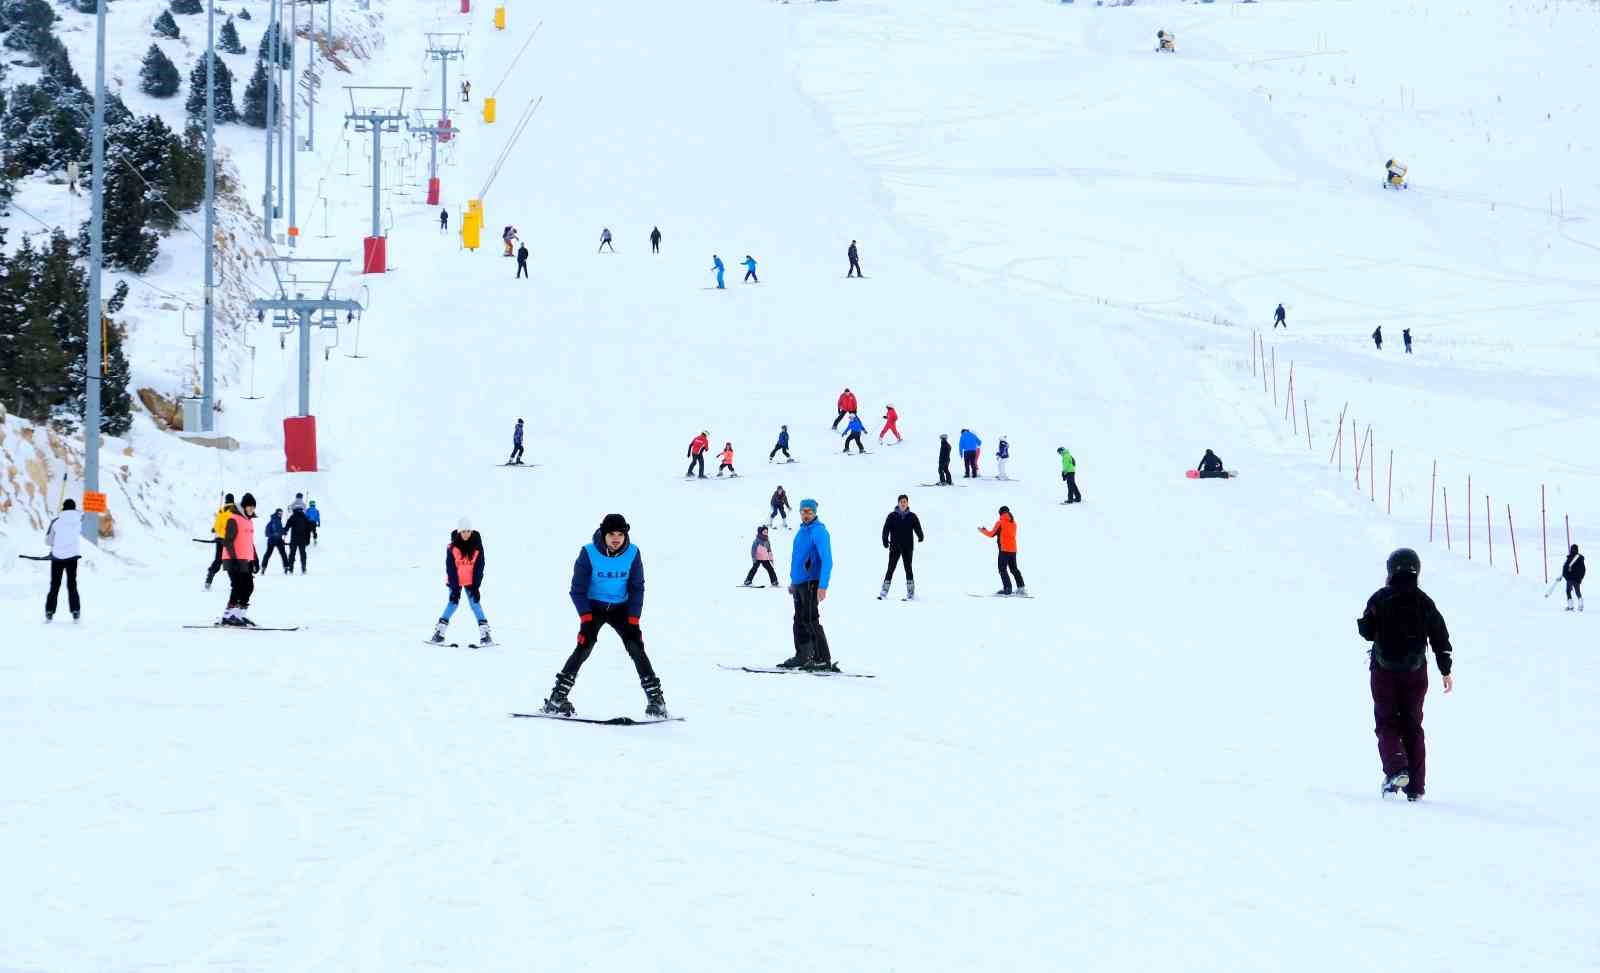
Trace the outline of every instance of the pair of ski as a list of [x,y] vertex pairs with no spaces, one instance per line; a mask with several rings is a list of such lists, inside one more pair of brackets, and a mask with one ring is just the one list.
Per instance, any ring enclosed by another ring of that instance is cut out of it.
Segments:
[[602,719],[542,713],[514,713],[508,714],[514,718],[536,718],[594,725],[623,726],[634,726],[685,721],[685,717],[650,717],[639,719],[624,716]]
[[449,642],[436,642],[429,639],[425,639],[423,644],[435,647],[446,648],[460,648],[464,647],[472,649],[478,649],[494,647],[498,647],[500,644],[492,641],[484,641],[467,643]]
[[876,678],[876,675],[828,670],[816,670],[800,668],[767,667],[751,666],[739,666],[719,664],[719,668],[725,670],[761,674],[797,674],[821,677]]
[[220,629],[242,631],[273,632],[291,632],[299,630],[299,626],[285,627],[278,627],[254,625],[239,626],[222,624],[220,621],[208,624],[194,624],[181,626],[186,629]]

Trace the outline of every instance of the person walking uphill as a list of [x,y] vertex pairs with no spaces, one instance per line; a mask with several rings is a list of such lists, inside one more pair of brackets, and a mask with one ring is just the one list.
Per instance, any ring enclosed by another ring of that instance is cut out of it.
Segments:
[[515,424],[513,434],[513,447],[506,465],[523,465],[524,441],[524,420],[520,417]]
[[855,444],[860,453],[866,453],[861,438],[866,429],[858,414],[852,414],[844,432],[845,442],[843,450],[845,454],[849,454],[851,442]]
[[1576,610],[1582,612],[1584,608],[1581,585],[1586,573],[1585,558],[1580,554],[1578,545],[1573,544],[1562,568],[1561,577],[1566,582],[1566,611],[1574,611],[1574,599],[1576,595]]
[[226,626],[254,627],[255,623],[246,616],[254,587],[254,575],[258,566],[253,527],[251,523],[255,516],[256,502],[252,494],[245,493],[238,504],[229,506],[222,536],[222,556],[230,583],[230,592],[227,606],[219,624]]
[[1370,689],[1374,706],[1375,730],[1385,780],[1382,789],[1384,797],[1402,790],[1411,802],[1420,799],[1425,791],[1426,752],[1423,728],[1423,705],[1428,686],[1426,648],[1431,644],[1446,694],[1453,690],[1452,649],[1446,625],[1434,602],[1419,588],[1420,559],[1414,550],[1403,548],[1390,553],[1386,563],[1387,583],[1370,597],[1358,622],[1358,633],[1373,645],[1369,652]]
[[854,277],[864,277],[860,266],[857,245],[857,241],[853,240],[847,250],[847,256],[849,263],[849,269],[847,272],[847,278]]
[[794,607],[793,635],[795,655],[779,664],[779,668],[837,672],[820,618],[820,604],[826,599],[833,563],[830,538],[826,527],[817,517],[817,501],[803,498],[799,506],[802,526],[796,534],[791,557],[790,586]]
[[450,621],[458,607],[461,595],[465,591],[469,606],[478,624],[479,641],[472,647],[485,647],[493,644],[490,628],[481,604],[481,589],[485,575],[486,557],[480,534],[474,530],[469,519],[462,517],[445,551],[445,581],[448,591],[448,600],[429,641],[438,644],[444,642]]
[[858,404],[857,398],[847,386],[837,400],[838,414],[832,425],[832,429],[837,430],[839,424],[846,416],[856,412]]
[[786,423],[781,426],[775,445],[769,454],[769,463],[773,461],[776,455],[781,451],[785,456],[787,462],[791,463],[795,462],[789,452],[789,434]]
[[321,524],[321,514],[316,501],[312,499],[309,503],[305,512],[306,517],[311,525],[311,536],[313,545],[317,543]]
[[758,570],[765,568],[772,588],[776,588],[780,584],[772,563],[773,557],[769,536],[769,528],[765,524],[757,527],[755,539],[751,548],[751,566],[742,585],[750,588]]
[[694,478],[698,466],[698,478],[706,479],[705,466],[705,455],[709,449],[709,436],[707,431],[703,431],[691,441],[686,454],[689,458],[689,465],[684,478]]
[[1076,460],[1066,447],[1059,447],[1057,451],[1061,457],[1062,467],[1062,479],[1067,483],[1068,493],[1065,503],[1080,503],[1082,499],[1076,483]]
[[996,594],[1006,596],[1013,595],[1012,578],[1016,581],[1015,594],[1026,597],[1027,593],[1024,580],[1017,566],[1017,526],[1008,506],[1000,506],[998,513],[998,519],[992,528],[977,528],[984,536],[996,537],[999,552],[998,566],[1002,587]]
[[569,592],[580,622],[576,646],[556,678],[550,697],[543,702],[543,713],[570,717],[575,711],[568,697],[582,666],[586,662],[602,628],[608,625],[619,635],[634,665],[647,701],[645,716],[660,719],[669,718],[660,682],[646,654],[641,625],[645,586],[642,558],[630,539],[630,526],[622,514],[606,514],[591,540],[578,551]]
[[81,605],[77,582],[77,570],[80,559],[80,541],[82,529],[81,513],[77,510],[75,499],[65,499],[61,511],[49,524],[46,531],[46,539],[50,547],[50,581],[45,606],[45,621],[50,623],[56,611],[62,581],[66,582],[69,609],[75,622],[81,619]]
[[1377,326],[1371,336],[1374,341],[1376,349],[1381,351],[1383,339],[1382,335],[1381,326]]
[[897,563],[904,561],[906,584],[906,600],[914,600],[914,583],[913,556],[915,544],[925,541],[919,517],[910,510],[908,496],[902,493],[898,498],[897,505],[887,516],[882,529],[882,544],[890,552],[887,569],[878,598],[883,601],[888,595]]
[[978,450],[982,444],[978,436],[967,429],[961,429],[958,447],[964,461],[964,478],[975,478],[979,477],[978,468]]
[[746,270],[744,281],[759,283],[759,279],[756,274],[757,263],[752,256],[747,254],[742,263]]
[[714,254],[712,269],[716,275],[716,289],[725,289],[725,282],[724,278],[725,270],[725,266],[718,255]]

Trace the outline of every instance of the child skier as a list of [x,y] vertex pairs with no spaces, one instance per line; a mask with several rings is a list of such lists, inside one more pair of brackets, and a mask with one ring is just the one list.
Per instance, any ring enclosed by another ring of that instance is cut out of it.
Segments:
[[513,256],[514,249],[513,244],[517,237],[517,231],[513,226],[507,225],[503,230],[504,256],[509,257]]
[[979,531],[987,536],[996,538],[999,551],[998,566],[1002,587],[996,594],[1006,596],[1013,595],[1012,582],[1013,576],[1016,584],[1016,595],[1027,597],[1024,580],[1017,566],[1017,543],[1016,538],[1017,526],[1008,506],[1001,506],[998,512],[999,516],[992,528],[978,527]]
[[885,437],[889,434],[893,433],[896,443],[902,442],[902,438],[897,428],[898,414],[893,405],[888,404],[884,416],[885,424],[879,435],[880,446],[884,443]]
[[704,430],[691,441],[686,454],[689,458],[690,462],[684,478],[694,478],[698,466],[698,478],[706,479],[705,466],[705,454],[709,449],[709,439],[708,432]]
[[513,448],[506,465],[523,465],[524,420],[520,417],[515,424],[513,434]]
[[784,529],[789,529],[786,518],[786,514],[790,507],[784,487],[779,485],[770,498],[770,510],[768,524],[770,528],[774,518],[781,518]]
[[600,240],[600,247],[596,249],[598,253],[608,248],[614,253],[614,247],[612,244],[612,234],[609,228],[603,228]]
[[1067,483],[1068,493],[1065,503],[1074,503],[1081,502],[1081,496],[1076,483],[1076,460],[1065,446],[1058,448],[1057,453],[1061,456],[1062,468],[1062,479]]
[[481,586],[485,575],[486,557],[480,534],[473,529],[469,518],[462,517],[445,551],[445,580],[449,594],[447,603],[437,623],[430,642],[443,644],[450,621],[458,606],[462,592],[466,592],[468,605],[478,622],[479,640],[475,647],[485,647],[493,644],[488,622],[481,606]]
[[1358,624],[1358,633],[1374,645],[1369,651],[1370,688],[1373,701],[1378,745],[1385,780],[1382,789],[1384,797],[1402,790],[1412,802],[1422,797],[1425,790],[1425,739],[1422,726],[1424,698],[1428,688],[1426,649],[1431,642],[1446,694],[1453,691],[1452,648],[1445,622],[1431,599],[1419,587],[1420,559],[1414,550],[1404,548],[1394,551],[1386,561],[1387,584],[1372,595]]
[[1002,435],[999,440],[996,454],[998,470],[997,479],[1002,480],[1007,480],[1009,479],[1006,473],[1006,465],[1009,458],[1009,445],[1006,436]]
[[309,502],[306,512],[306,517],[311,525],[311,538],[314,545],[318,542],[321,520],[320,511],[317,507],[317,501],[313,500]]
[[45,606],[45,621],[50,623],[57,608],[59,594],[63,579],[66,583],[69,609],[75,622],[80,621],[81,605],[76,578],[80,555],[80,541],[82,530],[81,514],[76,508],[75,499],[64,499],[61,512],[47,526],[46,539],[50,547],[50,583]]
[[668,717],[661,684],[645,652],[640,623],[644,598],[644,574],[638,549],[630,543],[630,527],[622,514],[606,514],[590,543],[582,547],[575,562],[569,596],[579,614],[580,625],[575,648],[558,674],[549,698],[544,701],[543,713],[570,717],[575,711],[568,698],[580,669],[589,656],[600,630],[609,624],[623,640],[624,647],[633,662],[647,699],[646,717],[664,719]]
[[849,448],[852,442],[857,446],[859,452],[865,452],[861,437],[866,430],[858,414],[852,413],[844,434],[845,442],[843,451],[846,455],[850,452]]
[[1574,611],[1574,596],[1576,596],[1576,610],[1582,612],[1584,608],[1581,585],[1586,573],[1584,557],[1580,554],[1578,545],[1573,544],[1562,569],[1561,577],[1566,583],[1567,611]]
[[769,536],[769,528],[765,524],[757,527],[755,539],[751,548],[752,564],[743,583],[744,587],[751,587],[758,569],[765,569],[770,581],[769,587],[778,587],[779,582],[772,562],[773,556]]
[[292,574],[290,555],[285,542],[286,530],[282,517],[283,513],[282,508],[276,508],[270,518],[265,530],[265,534],[269,549],[261,563],[260,573],[264,573],[271,564],[275,553],[279,554],[284,574]]
[[789,452],[789,433],[786,424],[781,426],[776,443],[769,455],[769,463],[773,461],[777,453],[782,452],[786,458],[786,462],[793,463],[794,461]]
[[252,494],[246,492],[238,505],[229,505],[222,533],[222,557],[230,582],[230,592],[228,602],[220,623],[225,626],[254,627],[255,623],[246,616],[253,591],[257,558],[252,521],[255,517],[256,503]]
[[722,477],[725,471],[734,477],[738,476],[734,467],[734,451],[730,442],[726,442],[720,456],[720,460],[717,477]]
[[744,282],[752,282],[759,283],[759,279],[756,274],[756,268],[757,264],[753,257],[747,254],[742,263],[746,270]]

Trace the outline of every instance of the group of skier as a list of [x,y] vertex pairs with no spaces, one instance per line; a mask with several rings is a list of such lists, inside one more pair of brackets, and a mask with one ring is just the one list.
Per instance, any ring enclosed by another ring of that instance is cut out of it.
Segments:
[[[1287,331],[1285,306],[1281,302],[1275,309],[1272,331],[1282,326]],[[1411,328],[1404,328],[1402,332],[1405,354],[1413,353]],[[1381,324],[1375,328],[1371,335],[1377,349],[1381,351],[1383,340]]]

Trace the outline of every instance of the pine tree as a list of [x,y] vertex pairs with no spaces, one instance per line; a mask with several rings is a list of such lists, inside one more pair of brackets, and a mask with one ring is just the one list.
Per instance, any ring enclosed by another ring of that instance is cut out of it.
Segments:
[[165,10],[154,20],[153,29],[155,34],[164,38],[174,39],[180,37],[180,31],[170,11]]
[[203,13],[204,9],[201,0],[170,0],[170,8],[174,13],[186,15]]
[[238,14],[239,19],[247,21],[251,21],[252,17],[248,10],[241,8]]
[[25,237],[22,244],[6,263],[4,276],[0,278],[0,347],[9,353],[0,356],[0,397],[19,417],[38,422],[48,421],[53,408],[65,394],[66,358],[55,336],[51,321],[31,298],[41,260],[31,241]]
[[223,52],[231,54],[242,54],[247,51],[240,39],[232,17],[229,17],[219,33],[217,45]]
[[[271,25],[263,33],[262,38],[258,46],[258,58],[271,60],[274,44],[274,40],[280,36],[280,25]],[[277,45],[279,66],[286,69],[290,66],[292,57],[291,40],[286,39]]]
[[156,44],[152,44],[145,55],[140,74],[140,90],[148,95],[161,98],[171,97],[177,93],[181,79],[177,69]]
[[[265,61],[258,58],[253,75],[244,92],[243,98],[242,119],[244,123],[252,127],[265,128],[267,123],[268,87],[267,67]],[[274,112],[281,112],[282,102],[281,95],[274,106]]]
[[[231,73],[222,58],[214,58],[215,64],[215,122],[219,124],[237,122],[239,118],[233,99],[233,81]],[[190,92],[186,101],[186,109],[190,117],[204,120],[205,107],[206,57],[198,58],[190,77]]]

